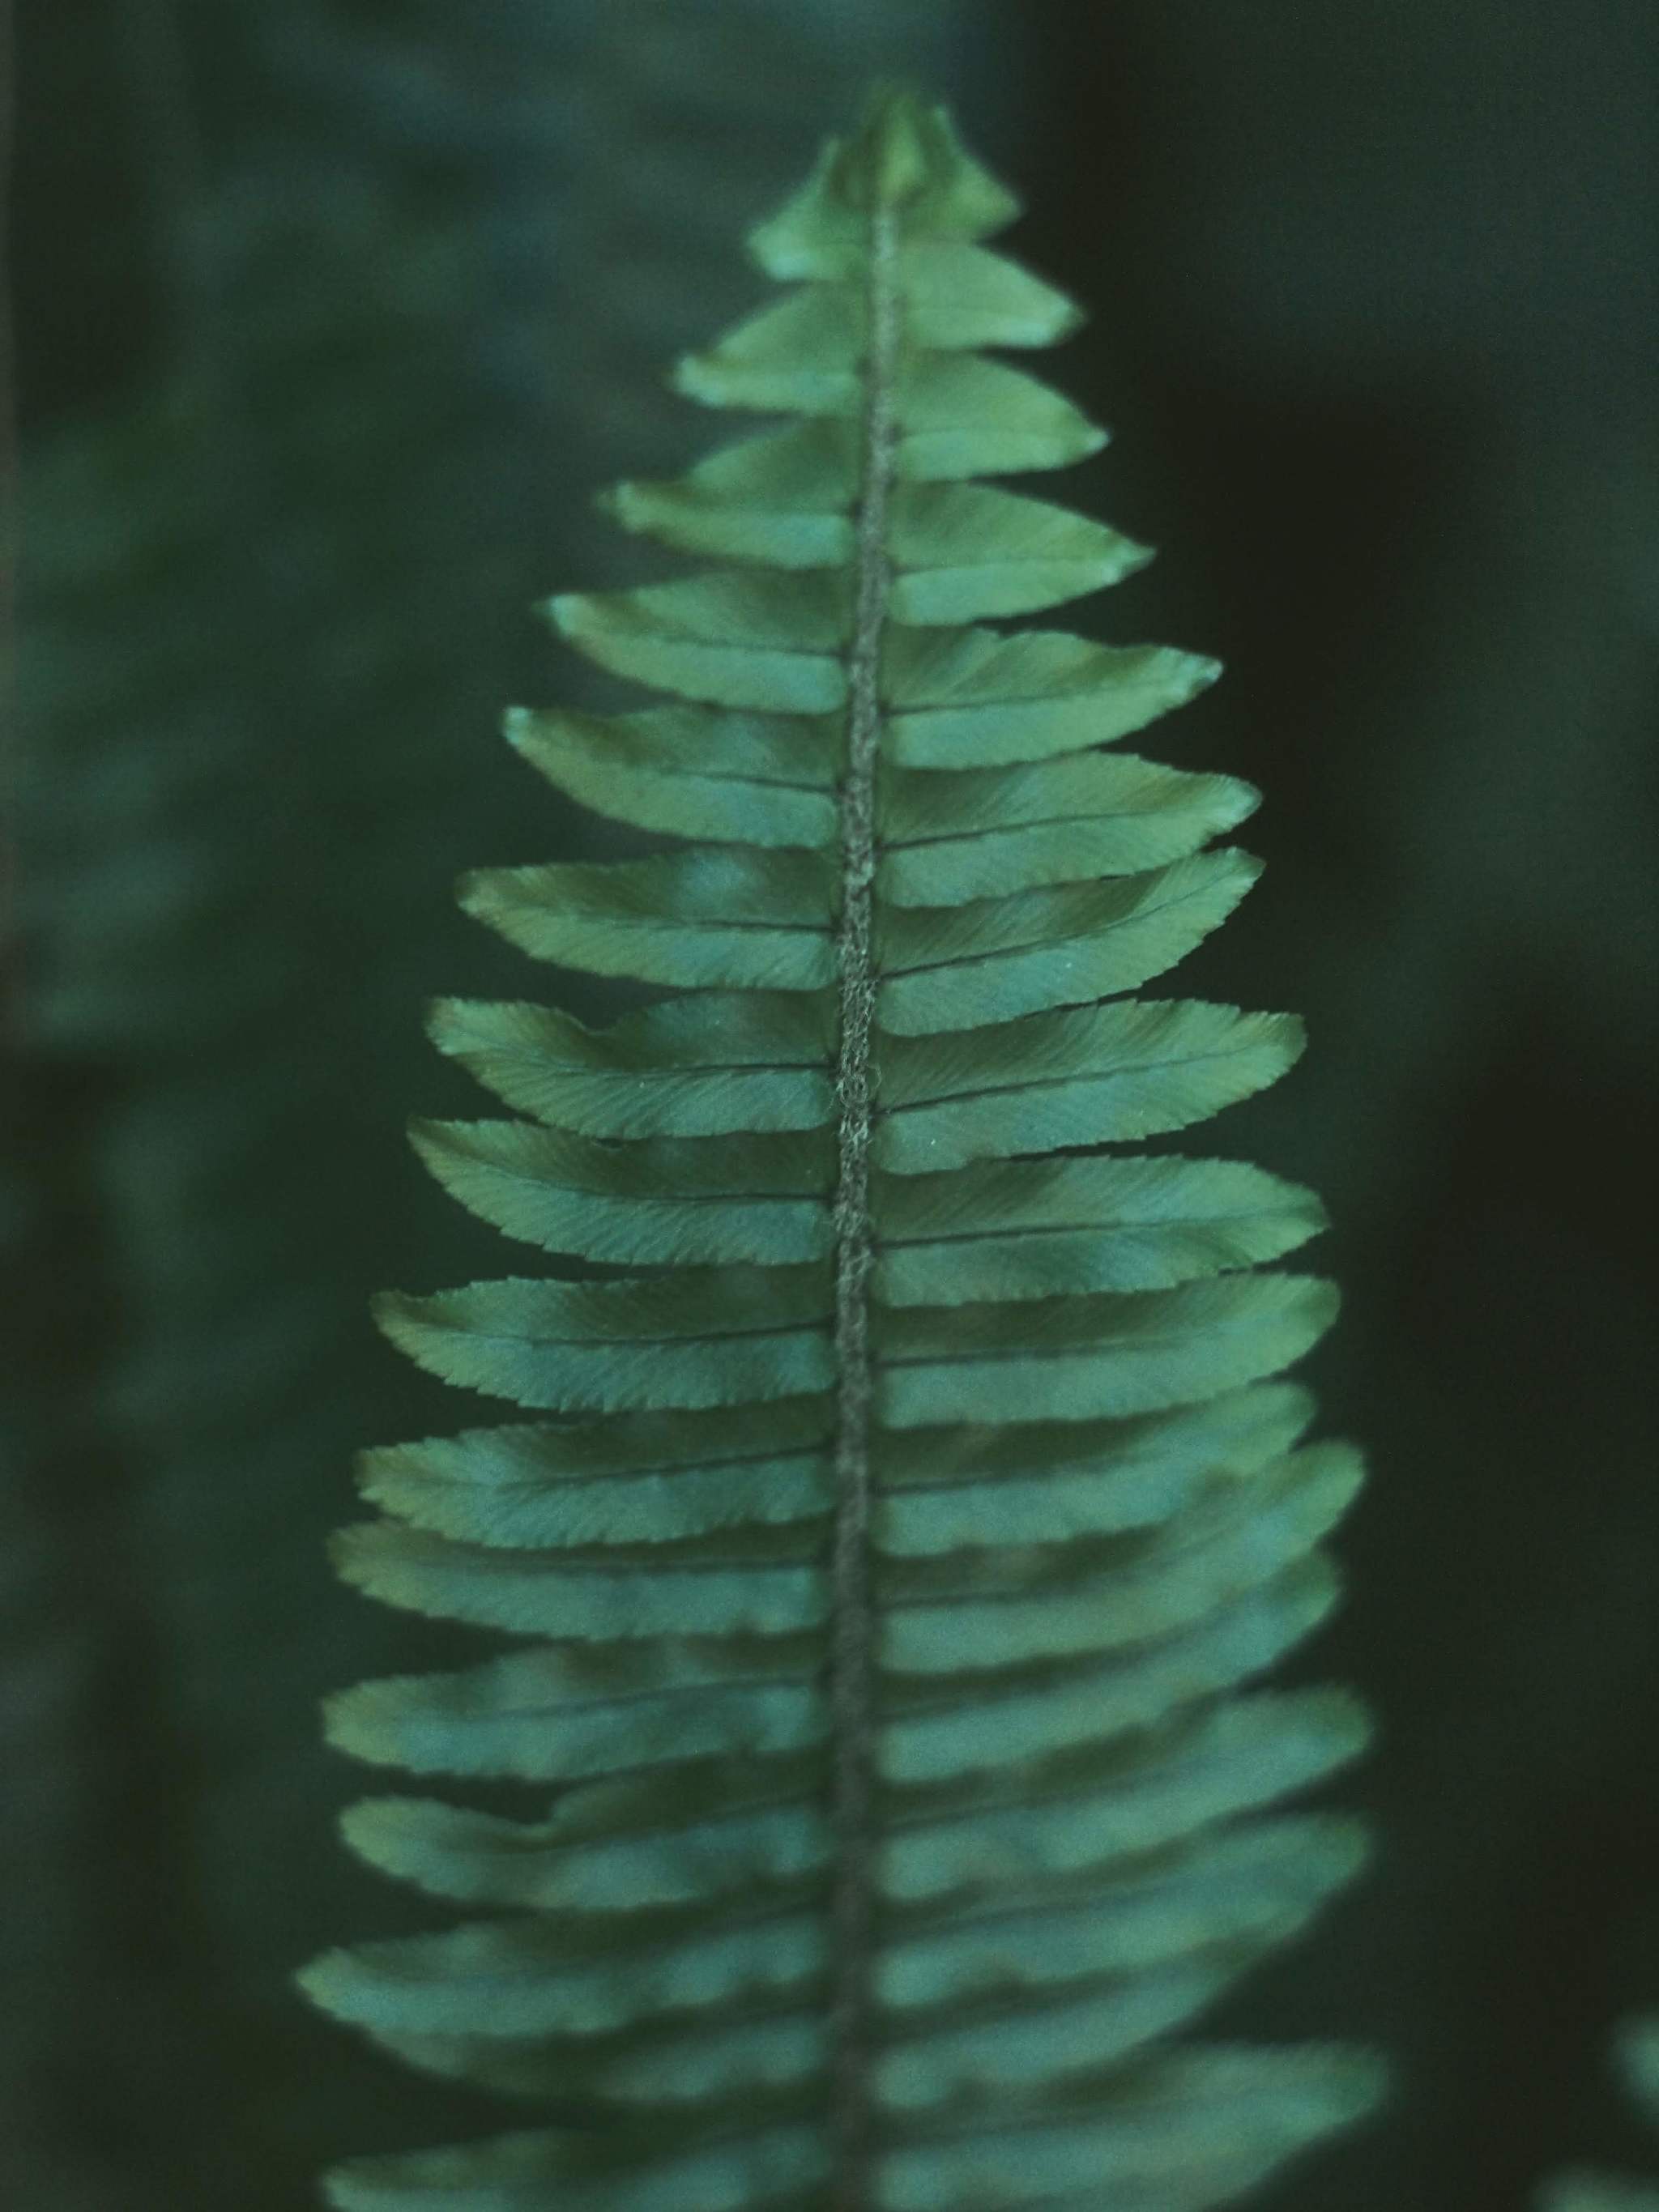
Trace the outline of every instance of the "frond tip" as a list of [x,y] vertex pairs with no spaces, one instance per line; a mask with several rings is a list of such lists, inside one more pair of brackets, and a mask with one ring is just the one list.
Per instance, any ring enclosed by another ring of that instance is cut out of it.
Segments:
[[613,716],[517,710],[507,733],[531,768],[578,803],[677,846],[613,861],[477,872],[462,903],[530,957],[659,987],[664,994],[602,1028],[532,1002],[439,1005],[431,1033],[519,1118],[416,1124],[421,1156],[459,1200],[554,1267],[380,1306],[382,1328],[432,1373],[545,1417],[368,1453],[362,1486],[384,1516],[340,1536],[340,1570],[375,1598],[526,1639],[471,1670],[368,1683],[331,1701],[331,1741],[364,1759],[437,1777],[514,1778],[544,1792],[526,1820],[394,1794],[356,1807],[346,1833],[368,1861],[435,1895],[510,1916],[325,1957],[304,1978],[315,2000],[417,2065],[554,2107],[552,2124],[482,2145],[351,2165],[328,2182],[337,2206],[647,2212],[1197,2212],[1230,2202],[1375,2100],[1375,2069],[1352,2052],[1192,2044],[1182,2033],[1261,1954],[1304,1928],[1361,1861],[1353,1826],[1284,1805],[1357,1754],[1366,1725],[1343,1695],[1251,1686],[1329,1613],[1336,1584],[1318,1548],[1360,1480],[1348,1446],[1307,1441],[1312,1401],[1283,1376],[1330,1325],[1332,1286],[1270,1267],[1323,1225],[1312,1194],[1237,1161],[1133,1150],[1261,1091],[1302,1048],[1293,1018],[1136,993],[1220,923],[1259,872],[1223,835],[1255,806],[1248,787],[1109,750],[1212,679],[1199,656],[986,625],[1116,581],[1146,556],[1109,529],[972,477],[1064,465],[1103,441],[1067,400],[974,349],[1050,343],[1076,320],[1068,301],[979,243],[1017,210],[933,106],[890,91],[750,243],[763,269],[799,288],[681,368],[680,388],[706,404],[789,414],[667,483],[624,483],[611,501],[622,524],[720,564],[685,580],[550,603],[570,646],[672,701]]

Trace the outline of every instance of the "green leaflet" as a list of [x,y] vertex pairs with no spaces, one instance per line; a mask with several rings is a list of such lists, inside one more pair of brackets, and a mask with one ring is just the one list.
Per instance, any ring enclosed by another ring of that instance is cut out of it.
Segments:
[[616,1417],[598,1424],[568,1423],[501,1427],[365,1453],[358,1477],[366,1497],[408,1524],[477,1543],[540,1547],[647,1543],[700,1537],[753,1521],[790,1522],[826,1510],[830,1501],[826,1449],[834,1420],[827,1400],[805,1396],[761,1407]]
[[1226,2200],[1212,2190],[1224,2176],[1228,2196],[1268,2172],[1294,2144],[1359,2115],[1376,2097],[1376,2069],[1363,2060],[1323,2052],[1270,2053],[1219,2048],[1156,2060],[1127,2074],[1087,2117],[1074,2111],[1046,2124],[999,2126],[981,2109],[973,2120],[896,2150],[882,2203],[895,2212],[1008,2212],[1107,2182],[1127,2205],[1136,2199],[1116,2190],[1146,2189],[1148,2211],[1160,2201],[1200,2205]]
[[766,433],[721,448],[672,483],[620,483],[600,502],[623,526],[651,535],[679,550],[724,558],[760,559],[788,569],[850,560],[855,543],[851,511],[857,492],[859,460],[857,434],[851,426],[831,420],[808,421],[798,426]]
[[904,1431],[878,1460],[884,1482],[872,1519],[872,1538],[884,1553],[898,1555],[931,1554],[973,1547],[1055,1543],[1158,1523],[1213,1484],[1249,1476],[1295,1444],[1313,1415],[1309,1394],[1280,1382],[1225,1394],[1194,1407],[1127,1421],[1023,1425],[969,1433],[952,1428]]
[[879,1318],[881,1407],[890,1425],[909,1426],[964,1417],[981,1421],[1118,1419],[1182,1402],[1276,1372],[1309,1350],[1334,1316],[1333,1286],[1315,1279],[1247,1273],[1164,1291],[945,1310],[908,1309]]
[[820,1625],[828,1612],[828,1589],[818,1565],[687,1565],[673,1571],[653,1560],[641,1567],[592,1565],[538,1553],[464,1547],[452,1540],[376,1522],[341,1532],[333,1546],[336,1564],[344,1578],[383,1601],[490,1628],[541,1635],[617,1638],[731,1632],[776,1634],[803,1632]]
[[807,995],[757,995],[668,1000],[597,1031],[555,1010],[532,1005],[440,1001],[430,1019],[433,1040],[506,1102],[571,1133],[605,1139],[822,1129],[833,1117],[833,1085],[824,1063],[827,1007]]
[[562,1818],[574,1801],[567,1794],[551,1820],[533,1824],[464,1811],[437,1801],[391,1796],[362,1800],[345,1815],[344,1830],[354,1847],[371,1863],[441,1896],[471,1903],[594,1914],[693,1905],[732,1896],[747,1899],[821,1875],[829,1860],[831,1838],[814,1808],[799,1804],[770,1806],[699,1825],[586,1841]]
[[981,630],[901,633],[883,648],[882,698],[892,709],[890,758],[900,768],[952,769],[1043,761],[1127,736],[1191,698],[1219,673],[1218,664],[1160,647],[1112,648],[1061,634],[1032,631],[1005,636]]
[[836,750],[830,742],[809,749],[787,718],[732,714],[690,708],[613,719],[515,710],[506,719],[505,733],[522,756],[567,795],[592,810],[648,830],[760,845],[823,848],[835,836],[834,780]]
[[[893,429],[892,472],[900,484],[927,483],[980,474],[1048,469],[1084,458],[1105,442],[1105,434],[1062,397],[1022,372],[929,341],[928,325],[940,319],[925,302],[911,329],[912,345],[895,360],[890,390]],[[864,392],[862,363],[868,344],[863,286],[809,288],[742,322],[711,350],[688,357],[675,373],[677,388],[708,405],[853,420],[861,413]],[[956,315],[950,327],[953,339],[968,326],[965,316]]]
[[798,1913],[739,1923],[712,1932],[704,1926],[618,1957],[611,1929],[590,1927],[586,1941],[543,1919],[477,1923],[449,1933],[334,1954],[332,2001],[340,2011],[362,2007],[380,2025],[427,2033],[471,2024],[486,2007],[496,2034],[510,2035],[544,2032],[591,2035],[610,2032],[647,2016],[748,2000],[823,1980],[826,1960],[825,1933],[814,1914]]
[[1217,1945],[1268,1940],[1284,1925],[1304,1920],[1364,1862],[1364,1840],[1352,1823],[1283,1816],[1235,1824],[1182,1848],[1132,1862],[1124,1871],[1091,1883],[1085,1896],[1055,1907],[953,1911],[947,1919],[896,1940],[884,1956],[878,1988],[889,2005],[933,2007],[960,1999],[1016,1998],[1024,1990],[1165,1962],[1188,1953],[1196,1925]]
[[[1134,1818],[1122,1799],[1113,1738],[1160,1724],[1173,1713],[1271,1666],[1324,1618],[1335,1600],[1334,1583],[1322,1563],[1305,1563],[1236,1599],[1197,1626],[1145,1644],[1109,1666],[1070,1666],[1041,1690],[1014,1689],[1004,1698],[990,1676],[975,1683],[977,1703],[969,1710],[930,1707],[891,1719],[879,1743],[881,1772],[891,1784],[929,1786],[956,1784],[968,1793],[969,1826],[955,1840],[970,1852],[989,1844],[993,1865],[1014,1863],[1001,1854],[1009,1842],[981,1827],[981,1802],[999,1782],[1030,1786],[1022,1766],[1035,1753],[1053,1753],[1070,1767],[1091,1753],[1114,1778],[1107,1799],[1094,1804],[1083,1832],[1092,1839],[1077,1865],[1137,1847],[1144,1826],[1108,1825],[1104,1833],[1127,1837],[1109,1850],[1100,1843],[1100,1822],[1124,1824]],[[894,1867],[935,1866],[940,1856],[929,1843],[900,1838],[889,1853]],[[1042,1843],[1042,1819],[1028,1807],[1021,1812],[1014,1840],[1022,1847]],[[961,1881],[963,1862],[946,1850],[947,1887]],[[924,1662],[931,1655],[923,1637],[909,1646]],[[1034,1863],[1053,1872],[1047,1856]],[[937,1698],[939,1683],[925,1683]]]
[[506,1397],[521,1405],[575,1411],[714,1406],[828,1389],[835,1374],[826,1331],[832,1291],[826,1269],[807,1268],[700,1273],[690,1279],[594,1284],[513,1279],[420,1299],[383,1294],[375,1316],[392,1340],[440,1378]]
[[647,2104],[666,2121],[690,2112],[743,2120],[762,2099],[796,2101],[824,2063],[826,2037],[818,1992],[808,1986],[763,2009],[766,1998],[745,1990],[729,2010],[686,2011],[606,2036],[550,2034],[521,2037],[440,2036],[393,2033],[380,2038],[388,2050],[433,2072],[463,2075],[510,2096],[568,2102],[578,2093],[593,2107],[615,2112]]
[[883,1854],[878,1877],[884,1895],[902,1904],[973,1896],[984,1905],[1013,1887],[1031,1891],[1061,1877],[1139,1861],[1146,1852],[1174,1847],[1217,1820],[1262,1807],[1348,1759],[1364,1745],[1364,1729],[1348,1700],[1327,1697],[1235,1699],[1195,1720],[1177,1717],[1134,1731],[1127,1746],[1096,1745],[1081,1760],[1052,1759],[1042,1777],[1048,1788],[1033,1788],[1017,1776],[999,1796],[991,1778],[969,1771],[915,1792],[915,1818],[896,1827]]
[[896,770],[884,780],[883,796],[890,842],[878,865],[878,886],[896,906],[934,906],[1138,872],[1183,856],[1246,817],[1257,801],[1249,787],[1230,779],[1181,775],[1133,757],[1088,751],[1036,765],[941,775]]
[[1212,1511],[1200,1509],[1151,1540],[1133,1540],[1099,1560],[1085,1553],[1072,1562],[1064,1583],[1029,1575],[1012,1586],[969,1595],[896,1571],[880,1576],[878,1585],[890,1596],[884,1655],[898,1673],[956,1673],[966,1647],[983,1668],[1118,1648],[1165,1637],[1196,1620],[1218,1620],[1227,1601],[1295,1565],[1350,1504],[1360,1474],[1350,1450],[1322,1443],[1279,1463],[1249,1490],[1234,1486]]
[[1278,1808],[1358,1753],[1364,1718],[1339,1693],[1252,1688],[1330,1612],[1337,1580],[1320,1548],[1360,1480],[1350,1447],[1308,1438],[1313,1401],[1284,1375],[1329,1327],[1336,1295],[1321,1279],[1267,1269],[1324,1225],[1312,1194],[1237,1161],[1137,1150],[1271,1084],[1302,1048],[1294,1018],[1138,991],[1201,942],[1255,879],[1257,863],[1212,842],[1252,811],[1249,787],[1103,750],[1194,695],[1217,672],[1199,655],[987,625],[1115,581],[1146,556],[1108,528],[975,477],[1060,465],[1102,436],[1047,386],[973,349],[1048,343],[1073,319],[1060,297],[979,243],[1013,208],[932,109],[891,94],[752,244],[763,268],[799,288],[681,365],[679,387],[705,403],[797,417],[721,447],[676,483],[624,483],[608,502],[621,524],[713,564],[688,580],[550,603],[563,638],[613,673],[673,696],[615,716],[514,709],[507,734],[532,769],[577,804],[672,844],[619,860],[475,872],[462,903],[532,957],[657,988],[650,1002],[599,1028],[532,1002],[441,1002],[431,1032],[515,1117],[416,1123],[421,1157],[458,1200],[553,1265],[431,1296],[382,1298],[381,1327],[434,1375],[550,1416],[373,1450],[358,1479],[381,1517],[340,1534],[340,1571],[376,1599],[520,1640],[470,1668],[361,1685],[331,1701],[331,1740],[375,1765],[543,1786],[539,1818],[392,1793],[363,1801],[346,1832],[368,1861],[434,1895],[517,1916],[326,1957],[307,1974],[313,1996],[415,2065],[553,2107],[559,2125],[454,2151],[350,2166],[329,2181],[336,2204],[645,2212],[1073,2212],[1217,2207],[1367,2106],[1376,2082],[1348,2053],[1205,2049],[1181,2034],[1260,1955],[1300,1930],[1360,1863],[1350,1825]]
[[532,956],[595,972],[677,985],[812,990],[833,980],[833,881],[816,856],[750,853],[744,848],[696,848],[687,853],[640,860],[480,872],[462,882],[463,907]]
[[822,1740],[827,1723],[798,1659],[793,1674],[774,1676],[754,1654],[728,1668],[674,1665],[682,1654],[670,1645],[624,1662],[602,1647],[591,1665],[578,1665],[562,1646],[549,1647],[445,1677],[387,1678],[335,1696],[329,1707],[328,1739],[338,1747],[375,1763],[401,1764],[420,1772],[501,1775],[546,1782],[621,1771],[654,1761],[789,1751]]
[[851,617],[843,592],[825,583],[821,573],[771,578],[734,569],[711,573],[690,581],[619,593],[563,596],[548,603],[547,612],[567,641],[617,675],[722,706],[809,713],[832,711],[846,702],[846,676],[837,648],[847,638]]
[[1176,963],[1231,911],[1260,871],[1246,855],[1225,852],[1196,855],[1144,876],[1121,877],[1097,886],[1067,885],[935,908],[896,908],[879,947],[886,973],[877,998],[877,1020],[889,1032],[926,1035],[957,1026],[972,1027],[1054,1007],[1088,1002],[1133,988]]
[[828,1256],[833,1241],[823,1200],[830,1187],[831,1157],[812,1135],[642,1140],[628,1152],[565,1132],[497,1119],[477,1123],[416,1123],[411,1136],[430,1170],[455,1197],[506,1232],[556,1250],[621,1265],[666,1261],[796,1261]]
[[1291,1066],[1303,1048],[1301,1027],[1291,1017],[1248,1014],[1199,1001],[1128,1002],[1033,1018],[1032,1023],[920,1042],[901,1038],[886,1045],[879,1058],[880,1097],[887,1109],[876,1124],[872,1151],[878,1165],[903,1174],[940,1170],[982,1160],[1135,1138],[1180,1129],[1267,1086]]
[[1234,1161],[1052,1157],[976,1165],[939,1176],[896,1178],[884,1196],[889,1231],[877,1269],[876,1292],[887,1304],[908,1305],[1058,1296],[1069,1292],[1152,1289],[1279,1256],[1322,1229],[1324,1213],[1314,1194]]
[[897,621],[915,624],[957,623],[1041,609],[1116,582],[1152,557],[1149,550],[1061,507],[983,487],[953,484],[901,487],[892,501],[893,613]]

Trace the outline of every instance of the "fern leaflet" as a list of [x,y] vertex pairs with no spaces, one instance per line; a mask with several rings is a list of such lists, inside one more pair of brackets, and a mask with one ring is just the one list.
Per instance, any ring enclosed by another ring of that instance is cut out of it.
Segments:
[[1103,526],[972,479],[1058,466],[1096,450],[1103,434],[1058,394],[979,349],[1048,344],[1075,319],[1062,297],[979,242],[1016,211],[933,109],[889,93],[752,243],[789,292],[678,372],[702,402],[796,418],[719,451],[675,483],[623,483],[610,501],[621,523],[719,564],[682,581],[551,602],[559,633],[610,672],[674,697],[619,717],[518,712],[509,738],[568,797],[678,844],[620,861],[482,871],[463,904],[533,957],[668,990],[604,1028],[536,1003],[439,1005],[434,1040],[524,1118],[418,1126],[422,1154],[464,1205],[557,1260],[557,1271],[380,1304],[386,1333],[435,1375],[554,1417],[369,1453],[362,1485],[384,1516],[342,1537],[343,1571],[377,1598],[530,1640],[462,1673],[369,1682],[332,1702],[331,1739],[359,1757],[433,1776],[514,1779],[554,1793],[530,1821],[408,1795],[371,1798],[347,1816],[359,1852],[438,1897],[506,1911],[453,1932],[331,1954],[307,1972],[314,1998],[417,2064],[552,2106],[552,2124],[455,2150],[356,2162],[330,2178],[337,2206],[771,2212],[1194,2212],[1230,2200],[1372,2101],[1373,2069],[1355,2054],[1172,2041],[1251,1961],[1305,1923],[1358,1863],[1350,1823],[1268,1809],[1354,1754],[1364,1723],[1341,1695],[1244,1689],[1328,1613],[1334,1581],[1316,1550],[1359,1478],[1347,1446],[1304,1443],[1312,1402],[1281,1376],[1329,1324],[1334,1295],[1316,1278],[1261,1271],[1321,1226],[1310,1194],[1239,1163],[1110,1150],[1190,1126],[1275,1079],[1300,1049],[1292,1019],[1132,994],[1194,947],[1249,888],[1255,864],[1209,842],[1250,811],[1249,789],[1105,750],[1206,684],[1214,665],[1187,653],[986,626],[1108,585],[1146,555]]

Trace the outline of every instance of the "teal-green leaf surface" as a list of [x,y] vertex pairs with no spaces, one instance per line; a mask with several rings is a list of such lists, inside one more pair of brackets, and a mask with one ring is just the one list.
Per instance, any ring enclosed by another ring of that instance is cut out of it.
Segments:
[[1054,390],[974,349],[1048,344],[1077,319],[1061,295],[980,243],[1015,206],[920,100],[886,93],[752,244],[761,266],[795,289],[681,365],[678,387],[701,402],[797,418],[721,447],[676,483],[626,482],[607,502],[622,526],[714,564],[689,579],[549,603],[562,638],[617,677],[670,696],[616,714],[514,708],[506,733],[529,767],[564,797],[653,841],[623,858],[474,872],[462,905],[532,958],[643,987],[647,1002],[598,1026],[538,1000],[441,1001],[430,1032],[512,1115],[415,1124],[418,1152],[453,1197],[528,1251],[534,1272],[378,1303],[386,1335],[433,1375],[541,1415],[368,1451],[358,1480],[376,1518],[340,1533],[336,1564],[368,1596],[511,1640],[470,1668],[360,1684],[330,1700],[330,1741],[374,1765],[532,1789],[520,1811],[385,1792],[350,1811],[347,1838],[371,1864],[433,1896],[510,1916],[326,1955],[303,1978],[315,2001],[413,2065],[546,2107],[549,2124],[475,2146],[349,2165],[326,2185],[337,2206],[541,2212],[1197,2212],[1233,2201],[1375,2100],[1375,2069],[1352,2052],[1204,2045],[1188,2031],[1258,1957],[1304,1929],[1364,1858],[1353,1824],[1285,1807],[1363,1748],[1365,1718],[1341,1692],[1263,1686],[1337,1601],[1323,1545],[1361,1480],[1352,1447],[1310,1437],[1313,1399],[1285,1375],[1331,1324],[1334,1287],[1273,1267],[1324,1226],[1314,1194],[1241,1161],[1143,1147],[1273,1083],[1302,1049],[1294,1018],[1140,990],[1222,923],[1260,870],[1222,837],[1257,803],[1248,785],[1104,750],[1195,695],[1217,672],[1200,654],[991,625],[1115,583],[1149,557],[1137,544],[1048,501],[971,479],[1077,459],[1103,436]]

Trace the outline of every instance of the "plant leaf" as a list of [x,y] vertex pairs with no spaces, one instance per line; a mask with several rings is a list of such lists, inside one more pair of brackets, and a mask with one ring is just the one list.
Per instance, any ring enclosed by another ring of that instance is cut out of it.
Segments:
[[1117,581],[1147,556],[1108,527],[969,477],[1060,466],[1103,441],[1068,400],[975,347],[1048,343],[1075,320],[1062,296],[978,243],[1014,210],[936,109],[890,93],[751,243],[763,268],[799,287],[680,365],[679,388],[713,407],[780,410],[799,419],[724,447],[674,483],[626,482],[608,503],[623,526],[719,564],[683,581],[550,602],[562,636],[615,674],[677,696],[618,716],[516,709],[507,734],[532,769],[578,805],[675,844],[628,858],[476,872],[462,904],[531,957],[664,993],[600,1027],[532,1003],[441,1002],[433,1037],[524,1119],[417,1122],[414,1141],[441,1183],[486,1222],[553,1257],[548,1272],[379,1302],[385,1332],[434,1375],[552,1415],[367,1453],[358,1480],[381,1516],[338,1537],[340,1571],[380,1601],[530,1642],[465,1670],[365,1683],[331,1700],[331,1741],[371,1763],[550,1790],[535,1817],[398,1795],[369,1797],[345,1822],[364,1857],[433,1895],[514,1916],[326,1956],[306,1978],[313,1997],[415,2066],[551,2108],[554,2129],[338,2172],[337,2204],[657,2212],[1202,2211],[1231,2200],[1375,2100],[1374,2069],[1347,2052],[1201,2046],[1184,2033],[1261,1956],[1302,1929],[1361,1861],[1352,1826],[1285,1808],[1363,1748],[1364,1717],[1339,1692],[1254,1687],[1329,1613],[1339,1593],[1322,1547],[1361,1480],[1351,1447],[1308,1438],[1313,1401],[1283,1376],[1331,1324],[1336,1292],[1322,1279],[1266,1269],[1324,1225],[1312,1194],[1241,1162],[1121,1149],[1193,1125],[1276,1080],[1302,1048],[1295,1019],[1182,998],[1130,998],[1220,924],[1259,872],[1248,854],[1210,845],[1255,806],[1249,787],[1103,750],[1194,696],[1217,672],[1200,655],[987,625]]

